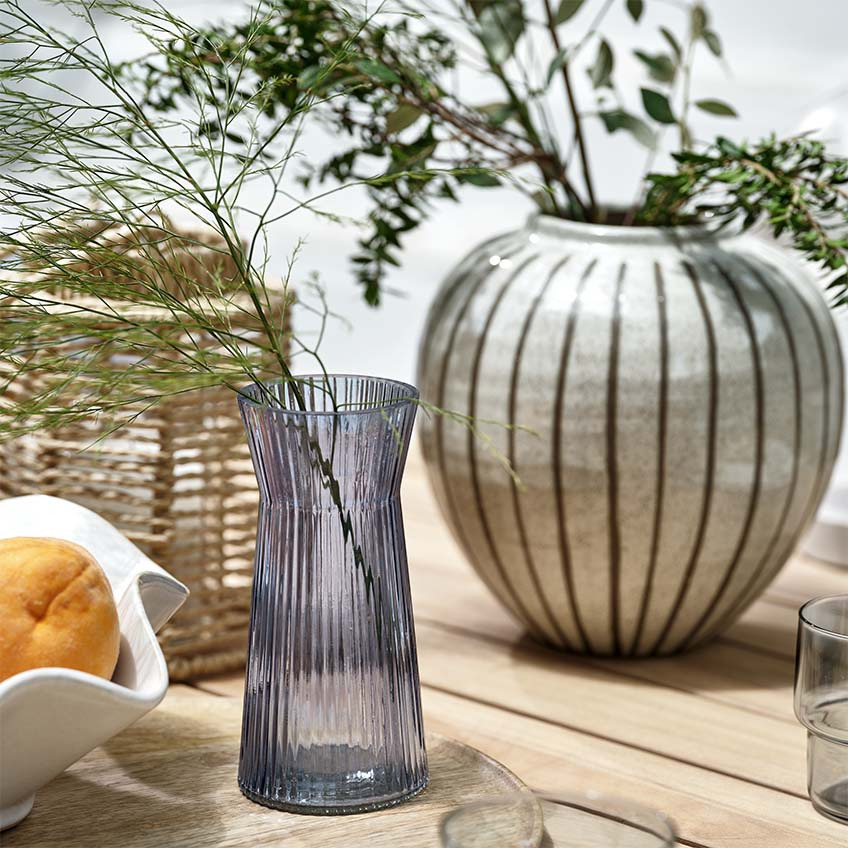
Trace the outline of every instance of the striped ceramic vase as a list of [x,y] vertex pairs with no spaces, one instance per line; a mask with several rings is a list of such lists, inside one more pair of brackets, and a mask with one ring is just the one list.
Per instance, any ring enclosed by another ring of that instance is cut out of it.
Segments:
[[[476,418],[486,442],[452,419],[437,415],[422,422],[425,456],[439,502],[461,546],[490,590],[540,639],[574,651],[630,655],[666,654],[695,646],[727,626],[762,592],[789,556],[823,495],[837,452],[843,407],[842,365],[835,328],[826,304],[805,269],[784,252],[751,236],[717,235],[696,227],[671,230],[587,225],[536,216],[520,231],[495,238],[470,253],[444,283],[431,310],[420,350],[419,382],[424,400]],[[503,470],[504,457],[514,465],[519,485]]]

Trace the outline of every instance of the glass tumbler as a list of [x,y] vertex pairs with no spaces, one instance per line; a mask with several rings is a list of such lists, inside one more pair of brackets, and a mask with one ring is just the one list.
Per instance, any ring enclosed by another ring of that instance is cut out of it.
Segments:
[[417,390],[407,384],[369,377],[330,375],[252,385],[239,394],[239,403],[259,486],[260,498],[238,786],[249,799],[279,809],[316,814],[354,813],[392,806],[426,787],[428,775],[422,722],[417,660],[399,490],[417,404]]
[[842,822],[848,822],[848,594],[811,600],[800,609],[798,630],[794,704],[796,716],[808,731],[807,764],[809,794],[813,805],[821,814]]

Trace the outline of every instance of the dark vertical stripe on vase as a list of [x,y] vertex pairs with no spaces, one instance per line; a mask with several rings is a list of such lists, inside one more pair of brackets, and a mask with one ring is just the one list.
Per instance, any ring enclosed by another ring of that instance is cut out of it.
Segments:
[[614,653],[621,654],[620,617],[620,564],[621,546],[618,507],[617,413],[621,316],[621,301],[626,268],[626,263],[622,263],[616,282],[612,315],[607,386],[606,449],[608,507],[610,590],[610,618]]
[[746,334],[750,345],[754,380],[755,412],[755,443],[753,480],[744,518],[743,527],[728,566],[717,591],[687,635],[680,642],[685,649],[697,636],[724,596],[738,567],[746,548],[754,518],[759,503],[762,481],[762,471],[764,448],[764,390],[761,357],[751,313],[735,281],[717,262],[713,262],[713,266],[727,285],[742,316]]
[[566,379],[573,339],[582,296],[588,279],[597,263],[597,259],[593,259],[582,273],[577,285],[574,298],[567,316],[565,333],[558,371],[556,397],[554,406],[553,437],[552,447],[553,451],[554,494],[557,513],[558,537],[564,580],[568,594],[569,605],[584,648],[590,651],[594,650],[588,638],[579,610],[576,598],[570,551],[566,526],[566,514],[562,486],[562,454],[561,447],[562,419],[564,407]]
[[829,331],[832,337],[836,353],[838,397],[837,403],[839,412],[836,423],[836,429],[837,435],[834,447],[834,458],[838,456],[844,435],[845,417],[846,413],[845,404],[845,388],[846,384],[845,371],[845,363],[839,336],[834,321],[829,321]]
[[[511,372],[508,418],[508,457],[511,467],[517,472],[515,447],[516,437],[516,420],[518,385],[521,361],[529,331],[539,306],[555,277],[571,258],[566,256],[556,264],[545,280],[541,289],[535,297],[522,325]],[[553,630],[564,647],[571,649],[570,641],[559,624],[551,608],[545,591],[540,580],[525,528],[517,483],[513,477],[511,491],[518,535],[528,571],[540,603]]]
[[[827,468],[831,435],[830,424],[830,374],[824,342],[821,331],[811,307],[794,283],[774,266],[768,266],[777,279],[781,280],[783,288],[791,292],[792,296],[798,301],[810,324],[814,335],[822,371],[822,440],[817,467],[816,477],[807,495],[806,503],[795,533],[789,539],[779,555],[779,561],[785,560],[796,546],[801,535],[807,526],[828,482],[828,474],[824,473]],[[744,606],[752,600],[760,590],[760,586],[754,586],[751,591],[751,596],[740,606]]]
[[[462,302],[452,325],[447,344],[442,354],[436,391],[436,406],[441,409],[444,405],[448,369],[459,329],[472,301],[491,273],[491,268],[482,266],[471,271],[465,276],[468,280],[476,270],[480,277],[471,285],[468,294]],[[435,425],[436,459],[438,473],[447,503],[446,517],[467,555],[471,559],[473,548],[468,542],[460,519],[456,517],[456,507],[451,489],[448,483],[444,450],[444,416],[437,413]],[[482,570],[477,570],[478,575],[494,595],[500,599],[500,594]],[[520,249],[517,247],[507,258]]]
[[797,492],[803,425],[802,384],[797,350],[793,333],[783,304],[775,293],[771,285],[758,269],[738,255],[737,260],[768,295],[774,306],[788,346],[793,384],[794,423],[793,446],[793,457],[789,483],[783,505],[775,529],[762,556],[738,596],[737,602],[711,627],[711,631],[715,632],[734,619],[740,610],[744,609],[766,566],[770,563],[782,529],[785,524]]
[[708,352],[708,417],[704,491],[702,499],[701,513],[694,543],[684,573],[683,579],[674,600],[663,628],[648,653],[657,653],[668,635],[691,587],[693,577],[699,558],[712,505],[715,467],[718,391],[719,383],[717,359],[717,349],[714,329],[698,276],[693,266],[688,262],[684,262],[683,267],[690,279],[701,316],[704,323]]
[[837,416],[835,424],[835,433],[833,449],[833,462],[838,456],[843,432],[845,409],[845,383],[844,364],[840,340],[835,322],[831,317],[828,309],[825,305],[827,313],[825,325],[834,347],[836,364],[834,379],[834,383],[837,389],[837,395],[836,404]]
[[649,560],[644,589],[639,610],[635,634],[629,654],[637,653],[641,639],[652,594],[662,525],[665,484],[666,456],[666,441],[668,413],[668,330],[664,280],[659,263],[654,263],[654,270],[659,323],[660,359],[660,373],[658,407],[657,460],[655,496],[656,498]]
[[[476,435],[470,428],[467,435],[471,483],[478,516],[490,557],[515,608],[536,636],[544,639],[545,634],[523,602],[519,593],[514,587],[497,549],[485,508],[479,481],[476,452]],[[473,359],[468,404],[470,417],[474,419],[476,415],[477,393],[482,355],[491,325],[501,303],[509,288],[538,257],[535,253],[521,263],[502,285],[493,302],[480,333]]]
[[812,327],[822,368],[822,385],[823,389],[822,410],[822,445],[818,463],[817,480],[810,493],[800,532],[806,525],[824,492],[828,482],[828,476],[825,472],[831,447],[830,442],[831,438],[830,419],[831,414],[830,401],[830,382],[831,378],[826,349],[822,332],[812,308],[803,295],[791,281],[777,269],[773,269],[782,280],[785,287],[789,288],[802,307]]

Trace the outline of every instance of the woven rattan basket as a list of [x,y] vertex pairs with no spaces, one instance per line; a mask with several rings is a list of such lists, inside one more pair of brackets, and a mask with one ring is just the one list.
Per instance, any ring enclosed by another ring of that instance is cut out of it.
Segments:
[[[39,493],[63,497],[89,507],[115,525],[152,558],[189,587],[191,594],[184,606],[159,633],[172,679],[179,680],[242,667],[245,659],[258,497],[246,442],[232,390],[212,386],[167,399],[102,439],[104,425],[91,420],[66,424],[57,429],[29,434],[0,445],[0,497]],[[226,255],[198,245],[197,234],[187,233],[183,268],[195,263],[214,263],[219,274]],[[38,390],[38,377],[26,376],[14,381],[7,393],[8,402]],[[254,330],[247,311],[232,318],[232,326],[248,331]],[[283,295],[272,307],[284,315],[285,305]],[[45,534],[49,534],[50,518],[45,515]]]

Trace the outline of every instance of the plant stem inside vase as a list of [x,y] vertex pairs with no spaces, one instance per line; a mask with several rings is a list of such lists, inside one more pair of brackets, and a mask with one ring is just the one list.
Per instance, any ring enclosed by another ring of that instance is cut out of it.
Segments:
[[[427,779],[415,644],[399,496],[399,487],[416,408],[417,391],[405,384],[371,378],[328,376],[301,383],[306,410],[292,409],[295,401],[289,380],[246,389],[238,397],[261,492],[239,782],[247,797],[274,807],[316,813],[357,812],[395,804],[425,787]],[[264,403],[264,390],[275,395],[277,406]]]

